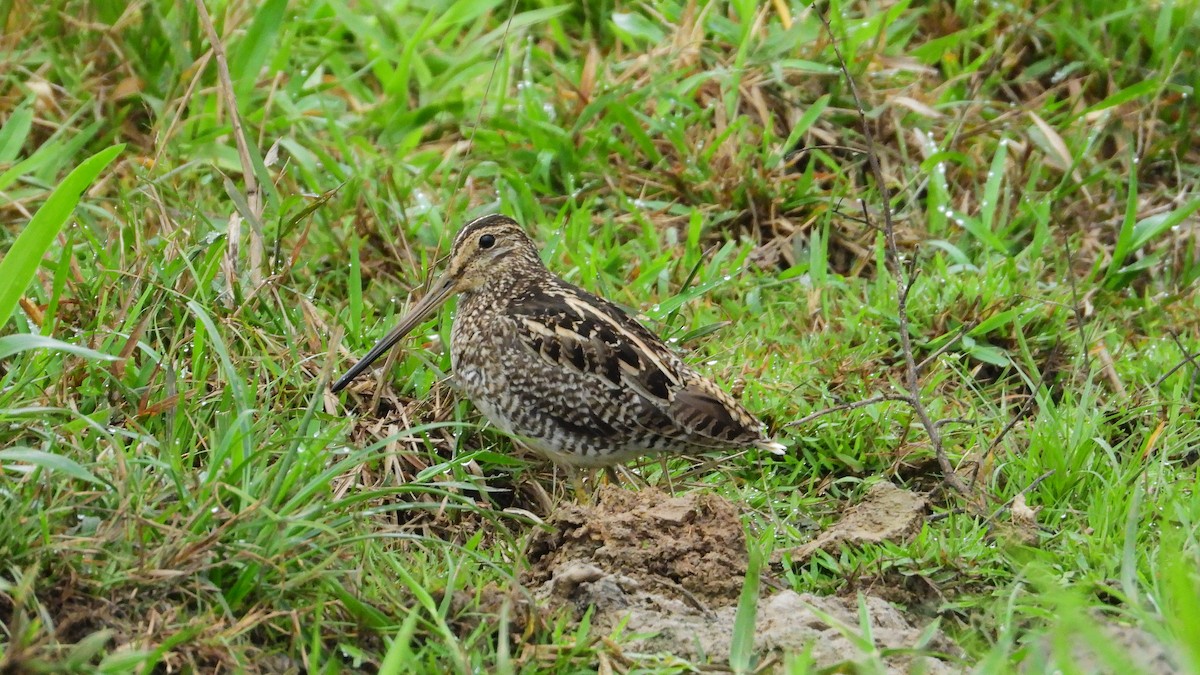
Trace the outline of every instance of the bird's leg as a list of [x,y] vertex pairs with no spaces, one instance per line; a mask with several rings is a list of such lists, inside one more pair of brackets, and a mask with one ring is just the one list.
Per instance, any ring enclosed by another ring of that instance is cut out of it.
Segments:
[[[538,480],[534,477],[525,476],[522,481],[522,484],[539,511],[537,512],[539,516],[548,517],[555,509],[555,504],[553,499]],[[557,483],[557,471],[552,479]],[[552,484],[551,490],[553,491],[554,485]]]
[[583,478],[580,469],[574,466],[567,466],[566,469],[570,477],[572,482],[576,500],[582,504],[593,504],[592,494],[585,490]]
[[660,454],[658,457],[662,471],[663,476],[666,482],[668,494],[675,496],[675,491],[667,460],[665,456]]
[[[606,467],[606,474],[608,478],[618,486],[622,485],[622,480],[634,489],[639,489],[651,487],[649,479],[644,475],[622,464],[617,464],[610,467]],[[645,466],[639,462],[637,469],[644,470]]]

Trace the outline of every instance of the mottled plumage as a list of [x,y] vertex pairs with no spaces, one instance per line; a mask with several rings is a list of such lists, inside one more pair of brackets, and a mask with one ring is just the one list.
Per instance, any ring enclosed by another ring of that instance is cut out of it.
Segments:
[[456,292],[461,294],[451,338],[452,368],[460,388],[489,420],[557,463],[573,466],[610,466],[644,454],[755,447],[781,454],[783,446],[765,437],[762,424],[725,391],[682,361],[655,335],[615,305],[557,278],[541,263],[536,247],[514,220],[493,214],[468,223],[455,238],[448,271],[388,336],[332,387],[336,393]]

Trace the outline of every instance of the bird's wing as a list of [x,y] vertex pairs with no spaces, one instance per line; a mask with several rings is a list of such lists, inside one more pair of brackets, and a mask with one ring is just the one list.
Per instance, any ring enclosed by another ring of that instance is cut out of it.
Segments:
[[545,289],[514,302],[509,313],[519,324],[516,332],[524,346],[555,367],[581,374],[598,387],[610,386],[636,392],[647,409],[639,418],[644,429],[661,436],[686,439],[693,445],[719,447],[756,442],[762,438],[759,422],[735,400],[715,384],[690,370],[659,338],[612,303],[582,290],[565,286],[561,288]]
[[631,389],[658,407],[667,407],[683,385],[682,364],[666,347],[659,338],[611,303],[578,289],[545,289],[514,304],[510,315],[519,323],[517,333],[526,346],[554,366],[593,378],[596,383]]

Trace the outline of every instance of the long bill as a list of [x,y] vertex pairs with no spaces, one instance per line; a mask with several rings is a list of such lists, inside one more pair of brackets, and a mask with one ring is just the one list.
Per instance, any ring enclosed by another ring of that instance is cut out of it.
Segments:
[[416,304],[384,338],[377,343],[368,353],[331,386],[332,393],[338,393],[370,366],[375,361],[415,328],[444,303],[457,289],[453,279],[447,272],[433,285],[429,293]]

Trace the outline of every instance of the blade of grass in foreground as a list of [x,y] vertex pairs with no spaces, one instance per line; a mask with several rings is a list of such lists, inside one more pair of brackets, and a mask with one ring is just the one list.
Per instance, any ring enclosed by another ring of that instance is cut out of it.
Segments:
[[0,450],[0,459],[9,464],[7,468],[14,470],[23,470],[23,466],[11,462],[20,462],[47,470],[59,472],[83,481],[103,486],[106,484],[81,465],[68,457],[40,450],[24,447],[15,447],[7,449]]
[[78,166],[61,182],[48,199],[38,210],[14,243],[7,255],[0,260],[0,297],[0,326],[4,325],[11,316],[24,290],[32,280],[43,256],[73,211],[83,192],[123,149],[125,144],[118,144],[93,155]]
[[40,335],[14,334],[0,337],[0,361],[19,353],[39,349],[55,350],[70,353],[83,358],[100,361],[116,361],[117,357],[94,350]]
[[730,668],[737,674],[754,672],[755,625],[756,625],[761,563],[763,555],[758,543],[747,539],[748,566],[736,613],[730,653]]

